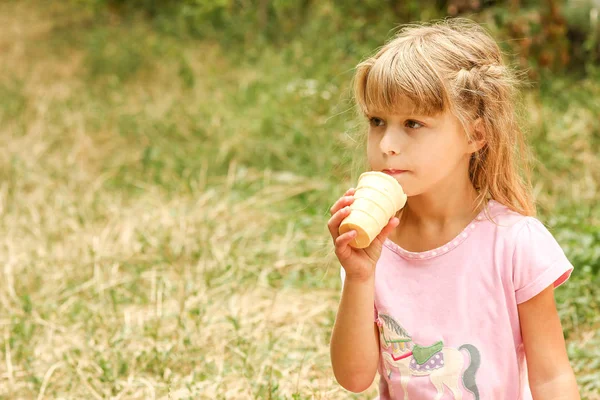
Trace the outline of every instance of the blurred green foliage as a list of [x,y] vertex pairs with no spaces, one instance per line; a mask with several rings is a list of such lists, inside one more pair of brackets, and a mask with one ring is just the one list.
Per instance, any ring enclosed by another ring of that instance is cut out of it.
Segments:
[[266,44],[283,46],[301,36],[329,39],[315,42],[315,50],[323,48],[354,52],[363,55],[386,39],[399,24],[455,16],[470,17],[486,25],[502,43],[508,53],[513,54],[521,67],[527,69],[534,80],[544,71],[577,73],[582,76],[598,73],[600,58],[600,30],[599,17],[600,3],[594,0],[510,0],[506,1],[470,0],[381,1],[377,0],[322,1],[308,0],[71,0],[93,11],[98,18],[126,19],[140,14],[152,21],[153,25],[164,33],[214,40],[233,49],[259,48]]

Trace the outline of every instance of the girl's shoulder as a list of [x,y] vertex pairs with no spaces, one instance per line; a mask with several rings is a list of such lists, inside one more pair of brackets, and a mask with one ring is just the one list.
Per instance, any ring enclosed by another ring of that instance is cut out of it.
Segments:
[[491,200],[487,212],[482,212],[478,218],[481,218],[481,226],[479,232],[480,236],[497,244],[502,244],[503,247],[517,250],[521,249],[528,251],[534,248],[543,249],[550,249],[553,253],[560,248],[553,234],[547,226],[536,217],[523,215],[496,201]]
[[538,218],[531,216],[527,216],[514,211],[507,206],[491,199],[487,207],[477,218],[481,222],[489,228],[496,232],[505,235],[513,235],[517,233],[526,226],[545,226]]
[[526,216],[512,210],[506,206],[492,200],[486,217],[482,220],[483,224],[483,228],[481,232],[482,236],[487,236],[494,239],[496,243],[501,242],[505,248],[509,248],[516,253],[531,253],[535,252],[552,254],[556,257],[563,253],[559,244],[550,230],[544,223],[534,216]]

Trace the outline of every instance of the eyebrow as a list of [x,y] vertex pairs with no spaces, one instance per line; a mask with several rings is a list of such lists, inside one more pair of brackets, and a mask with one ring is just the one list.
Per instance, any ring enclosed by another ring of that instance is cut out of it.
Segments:
[[[433,116],[429,116],[425,114],[414,113],[412,114],[393,114],[394,116],[398,116],[398,117],[410,119],[414,118],[423,119],[428,119],[430,120],[434,118]],[[369,118],[377,117],[379,118],[383,118],[386,116],[385,112],[371,112],[364,115]]]

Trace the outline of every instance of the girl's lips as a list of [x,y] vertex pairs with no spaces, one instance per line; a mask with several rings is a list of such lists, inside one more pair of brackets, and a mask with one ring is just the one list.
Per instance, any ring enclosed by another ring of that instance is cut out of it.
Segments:
[[407,171],[405,170],[400,170],[386,169],[381,172],[391,175],[401,174],[402,173]]

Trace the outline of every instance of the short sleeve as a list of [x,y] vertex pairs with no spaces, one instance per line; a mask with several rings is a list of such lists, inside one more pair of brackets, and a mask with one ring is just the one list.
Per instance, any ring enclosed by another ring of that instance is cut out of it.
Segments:
[[570,276],[573,268],[559,244],[545,226],[536,218],[528,217],[523,225],[518,228],[515,238],[515,246],[513,256],[513,280],[517,304],[520,304],[534,297],[551,284],[557,287],[566,281]]

